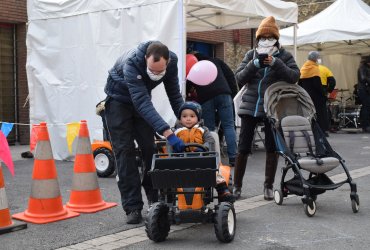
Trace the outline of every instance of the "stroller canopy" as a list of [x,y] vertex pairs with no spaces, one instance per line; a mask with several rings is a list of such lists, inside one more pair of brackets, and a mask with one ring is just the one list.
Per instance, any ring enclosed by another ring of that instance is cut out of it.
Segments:
[[276,82],[267,88],[265,92],[264,99],[264,109],[268,118],[272,118],[276,120],[279,124],[282,118],[292,115],[297,115],[305,117],[311,120],[315,115],[316,111],[313,103],[309,95],[303,88],[296,84],[291,84],[284,82]]

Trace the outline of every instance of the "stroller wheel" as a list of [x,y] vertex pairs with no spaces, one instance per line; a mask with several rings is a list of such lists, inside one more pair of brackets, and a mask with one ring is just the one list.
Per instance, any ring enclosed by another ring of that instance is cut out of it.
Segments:
[[317,199],[317,195],[311,195],[311,197],[313,200],[314,201],[318,200]]
[[232,204],[228,202],[221,202],[216,209],[214,225],[216,237],[221,242],[228,243],[232,241],[234,239],[236,227],[236,219],[235,210],[233,204]]
[[170,230],[170,222],[168,218],[169,207],[165,204],[160,202],[157,202],[152,205],[148,211],[148,213],[145,222],[146,231],[148,238],[154,241],[155,242],[160,242],[165,241],[167,237]]
[[307,205],[305,202],[304,207],[305,214],[309,217],[311,217],[315,215],[316,211],[316,202],[310,198]]
[[282,205],[283,201],[283,194],[281,190],[279,190],[275,189],[274,192],[274,200],[277,205]]
[[359,198],[357,194],[356,194],[355,198],[351,199],[352,209],[353,213],[357,213],[359,210]]

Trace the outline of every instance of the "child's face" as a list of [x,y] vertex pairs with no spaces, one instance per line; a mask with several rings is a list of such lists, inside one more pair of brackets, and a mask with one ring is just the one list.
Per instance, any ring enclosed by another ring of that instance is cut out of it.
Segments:
[[182,125],[188,128],[191,128],[198,123],[198,118],[196,114],[193,110],[189,109],[184,109],[181,113],[180,121]]

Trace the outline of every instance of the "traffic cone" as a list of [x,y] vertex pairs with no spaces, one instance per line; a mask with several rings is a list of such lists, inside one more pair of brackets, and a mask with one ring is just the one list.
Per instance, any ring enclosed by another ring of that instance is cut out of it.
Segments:
[[0,234],[2,234],[15,231],[20,230],[27,228],[27,224],[25,223],[11,220],[10,211],[8,206],[7,195],[6,197],[5,187],[5,183],[2,170],[1,163],[0,166]]
[[70,210],[83,213],[91,213],[110,208],[117,205],[117,203],[111,203],[105,202],[102,198],[97,178],[96,169],[91,147],[88,128],[86,121],[80,121],[80,128],[77,140],[76,155],[74,165],[74,173],[70,198],[66,205]]
[[30,199],[29,197],[28,209],[21,213],[13,215],[13,218],[37,224],[43,224],[75,217],[79,215],[77,212],[70,211],[63,206],[57,176],[56,166],[54,161],[48,132],[45,122],[39,124],[38,139],[36,146],[33,172],[32,177],[32,185]]

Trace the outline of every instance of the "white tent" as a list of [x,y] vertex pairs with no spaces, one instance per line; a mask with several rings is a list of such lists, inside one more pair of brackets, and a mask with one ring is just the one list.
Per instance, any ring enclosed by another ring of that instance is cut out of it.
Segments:
[[[301,66],[306,59],[308,51],[319,50],[323,58],[323,63],[328,66],[333,72],[337,81],[338,87],[344,89],[351,89],[357,80],[357,70],[360,60],[360,55],[365,55],[370,54],[370,7],[365,3],[360,0],[336,0],[334,3],[313,17],[298,24],[296,45],[298,50],[297,59],[298,64]],[[294,46],[293,27],[291,27],[280,30],[280,41],[282,45],[293,50],[292,45]]]
[[[116,59],[124,50],[136,46],[139,42],[153,39],[162,41],[179,56],[179,74],[180,84],[184,86],[186,31],[193,31],[219,29],[247,28],[256,27],[264,16],[273,15],[282,24],[297,23],[298,8],[296,4],[275,0],[253,0],[249,1],[237,0],[113,0],[106,1],[95,0],[28,0],[27,62],[26,66],[30,98],[30,120],[33,125],[45,120],[48,124],[55,159],[67,159],[72,156],[68,151],[66,139],[67,123],[87,120],[91,139],[102,139],[102,120],[95,114],[95,104],[105,98],[104,89],[108,71]],[[164,87],[157,87],[152,94],[154,104],[164,118],[172,124],[175,120],[167,98],[163,99]]]

